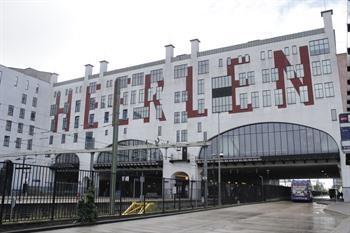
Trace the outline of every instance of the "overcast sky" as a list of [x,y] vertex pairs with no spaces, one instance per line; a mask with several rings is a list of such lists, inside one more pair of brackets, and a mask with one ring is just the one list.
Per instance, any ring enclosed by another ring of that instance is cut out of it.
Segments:
[[252,40],[267,38],[312,29],[323,27],[323,21],[319,13],[326,9],[334,9],[333,22],[336,32],[338,53],[346,52],[346,0],[209,0],[126,0],[120,1],[112,0],[0,0],[0,64],[7,66],[23,68],[30,67],[44,71],[59,73],[59,81],[81,77],[84,73],[84,65],[89,63],[95,66],[94,73],[99,71],[99,60],[109,60],[109,70],[161,59],[166,55],[164,45],[171,43],[175,46],[175,55],[190,53],[190,39],[197,38],[201,40],[200,50],[205,50],[242,43]]

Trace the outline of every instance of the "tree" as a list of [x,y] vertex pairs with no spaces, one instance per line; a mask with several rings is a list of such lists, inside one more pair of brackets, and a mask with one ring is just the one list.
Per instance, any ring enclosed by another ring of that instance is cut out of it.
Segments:
[[97,208],[95,204],[95,191],[93,185],[89,185],[88,191],[86,192],[84,196],[78,203],[78,217],[79,217],[78,221],[84,223],[91,223],[96,222],[97,216]]

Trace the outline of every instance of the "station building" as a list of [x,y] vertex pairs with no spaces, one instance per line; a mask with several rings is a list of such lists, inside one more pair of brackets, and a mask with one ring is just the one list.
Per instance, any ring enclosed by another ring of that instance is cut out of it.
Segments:
[[[165,45],[165,59],[119,69],[107,70],[108,61],[101,61],[99,71],[94,73],[92,65],[86,65],[84,77],[66,81],[47,83],[47,94],[39,102],[46,102],[41,111],[49,115],[39,124],[50,132],[38,138],[40,142],[45,141],[45,150],[68,149],[101,148],[112,147],[112,113],[114,81],[119,78],[121,89],[118,144],[125,146],[169,144],[169,148],[120,150],[118,154],[118,168],[124,175],[137,177],[145,173],[152,177],[181,178],[188,180],[203,180],[203,159],[208,158],[212,173],[211,181],[215,180],[216,159],[222,155],[224,182],[232,182],[239,177],[248,182],[263,176],[266,180],[283,178],[304,177],[326,178],[341,176],[345,200],[350,202],[350,168],[345,165],[344,154],[341,149],[338,115],[345,111],[342,97],[339,65],[336,50],[335,35],[332,24],[332,10],[321,12],[325,27],[316,29],[204,51],[200,51],[200,41],[196,39],[191,40],[191,53],[174,56],[174,45]],[[40,160],[51,165],[72,165],[76,168],[106,171],[105,176],[100,175],[99,193],[108,193],[111,152],[103,152],[92,155],[88,153],[61,154]],[[0,146],[1,153],[24,149],[4,146],[6,137],[17,138],[19,133],[4,131],[5,123],[0,122],[4,142]],[[185,148],[175,148],[177,143],[193,143],[207,141],[209,146],[189,146]],[[2,112],[2,118],[7,120],[12,117]],[[1,96],[8,96],[8,92],[1,92]],[[7,79],[3,71],[2,82]],[[249,172],[243,171],[247,164]],[[0,88],[8,89],[1,83]],[[10,69],[2,66],[0,70]]]

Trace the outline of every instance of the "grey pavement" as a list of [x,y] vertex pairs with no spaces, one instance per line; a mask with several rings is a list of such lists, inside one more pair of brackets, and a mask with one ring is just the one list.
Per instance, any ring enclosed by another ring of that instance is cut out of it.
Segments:
[[96,232],[107,233],[111,232],[124,233],[154,233],[204,233],[208,232],[215,233],[242,232],[240,233],[277,232],[283,233],[298,232],[307,233],[311,232],[320,233],[337,232],[334,230],[341,225],[347,216],[333,212],[324,212],[326,205],[314,203],[295,203],[284,201],[286,202],[278,202],[248,205],[213,210],[193,213],[146,219],[83,227],[77,227],[59,230],[46,231],[52,233],[83,233]]

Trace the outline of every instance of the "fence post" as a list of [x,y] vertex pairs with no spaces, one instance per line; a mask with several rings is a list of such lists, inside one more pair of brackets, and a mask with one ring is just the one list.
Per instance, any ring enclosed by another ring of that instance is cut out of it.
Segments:
[[55,210],[55,205],[56,193],[57,183],[56,185],[57,181],[57,168],[54,168],[53,171],[53,176],[54,176],[53,178],[54,182],[53,187],[52,202],[51,217],[52,222],[54,220]]
[[165,180],[164,179],[166,178],[162,178],[162,211],[164,214],[165,210]]
[[120,195],[119,200],[119,214],[121,217],[122,213],[122,202],[123,186],[123,176],[121,176],[120,179],[120,193],[119,197]]
[[193,202],[192,204],[193,197],[193,182],[195,181],[191,180],[190,187],[190,193],[191,191],[190,196],[190,201],[191,207],[193,210]]
[[9,166],[7,162],[4,164],[5,168],[5,173],[4,182],[2,190],[2,198],[1,202],[0,219],[0,224],[2,224],[3,214],[5,202],[6,191],[8,175],[9,167],[7,166]]

